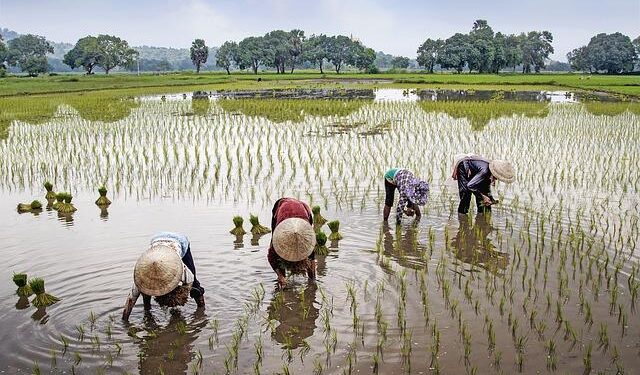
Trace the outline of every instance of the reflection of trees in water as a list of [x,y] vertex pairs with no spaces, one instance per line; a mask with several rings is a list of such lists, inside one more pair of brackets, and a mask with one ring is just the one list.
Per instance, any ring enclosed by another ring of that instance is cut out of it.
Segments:
[[489,234],[496,229],[492,225],[491,214],[480,213],[476,215],[474,223],[472,223],[468,215],[458,215],[459,223],[459,227],[456,236],[452,239],[451,243],[456,258],[465,263],[480,267],[485,269],[492,273],[502,275],[509,262],[509,254],[498,251],[489,237]]
[[406,230],[400,225],[396,226],[395,231],[395,237],[392,233],[389,225],[385,222],[383,229],[384,238],[383,243],[385,255],[391,257],[401,266],[416,269],[422,269],[427,266],[427,262],[424,258],[425,252],[428,251],[427,246],[418,242],[418,229],[416,225],[409,226]]
[[314,282],[310,282],[304,287],[299,289],[289,286],[281,290],[276,289],[270,304],[267,309],[268,316],[269,320],[275,320],[280,323],[272,332],[272,338],[278,342],[292,349],[300,347],[305,339],[313,335],[316,325],[316,320],[319,315],[319,309],[314,305],[316,297],[317,286]]
[[150,310],[145,310],[144,321],[144,328],[147,333],[140,341],[139,364],[140,374],[151,374],[155,375],[160,373],[171,374],[187,374],[188,366],[195,356],[193,351],[195,342],[201,331],[207,324],[203,309],[197,309],[191,322],[187,322],[178,309],[171,309],[169,321],[166,326],[162,327],[156,322]]
[[222,109],[231,113],[240,113],[249,116],[256,116],[265,118],[273,122],[280,123],[288,121],[295,122],[302,122],[307,115],[324,117],[329,116],[346,116],[361,108],[366,103],[370,103],[370,100],[347,100],[325,99],[220,99],[218,102]]
[[471,124],[473,130],[481,130],[487,125],[490,120],[517,115],[522,115],[526,117],[546,117],[549,112],[548,102],[526,101],[506,101],[502,100],[480,101],[468,101],[460,100],[458,101],[420,101],[418,105],[426,112],[445,113],[454,119],[464,118],[468,119]]
[[624,113],[628,111],[633,114],[640,115],[640,103],[636,102],[613,102],[591,101],[586,101],[583,105],[588,112],[594,115],[601,116],[599,115],[614,116],[619,115]]
[[209,97],[204,97],[206,98],[196,98],[192,99],[191,105],[192,113],[193,114],[200,116],[204,116],[209,112],[210,106],[211,103]]

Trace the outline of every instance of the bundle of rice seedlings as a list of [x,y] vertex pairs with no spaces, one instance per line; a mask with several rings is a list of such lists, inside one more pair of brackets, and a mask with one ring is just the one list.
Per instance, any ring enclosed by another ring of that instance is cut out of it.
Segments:
[[42,204],[37,200],[35,200],[30,203],[19,203],[17,207],[17,210],[19,213],[28,212],[38,211],[42,209]]
[[53,185],[51,182],[47,181],[45,181],[44,184],[44,186],[47,192],[45,196],[45,200],[46,199],[49,201],[55,200],[56,198],[56,194],[57,193],[53,192]]
[[99,194],[99,198],[95,201],[95,204],[99,206],[107,206],[111,204],[112,202],[106,197],[107,191],[106,187],[102,186],[98,189]]
[[320,213],[320,206],[315,205],[312,209],[313,217],[314,228],[317,230],[327,222],[327,218],[326,220]]
[[340,240],[344,237],[339,233],[339,228],[340,222],[337,220],[333,220],[335,221],[328,222],[327,226],[328,225],[331,231],[331,234],[329,235],[329,239],[333,241],[334,240]]
[[14,283],[18,286],[18,288],[16,292],[17,295],[21,297],[28,297],[33,294],[33,292],[31,288],[27,282],[27,274],[23,273],[14,273],[13,278]]
[[230,231],[230,233],[239,236],[246,234],[246,232],[243,227],[243,218],[240,216],[234,216],[233,218],[233,222],[235,226],[235,228]]
[[301,261],[296,262],[292,262],[284,260],[281,257],[278,261],[278,265],[288,271],[292,274],[307,274],[307,270],[312,267],[311,263],[312,261],[307,258]]
[[58,206],[58,212],[63,213],[71,213],[76,211],[77,210],[71,202],[72,200],[72,195],[69,193],[62,193],[64,194],[63,198],[64,202]]
[[56,203],[53,203],[52,207],[54,210],[58,210],[60,205],[64,203],[65,193],[63,192],[59,192],[55,194]]
[[191,288],[192,284],[191,283],[179,286],[170,292],[164,295],[153,297],[159,305],[165,307],[173,307],[182,306],[187,303]]
[[270,233],[271,231],[270,229],[260,224],[259,221],[258,217],[251,214],[250,217],[250,222],[252,226],[251,231],[252,234],[256,235],[260,235]]
[[29,285],[35,296],[31,303],[36,307],[44,307],[49,306],[59,301],[60,299],[45,292],[45,286],[43,278],[34,278],[29,281]]
[[314,253],[317,255],[328,255],[329,251],[326,245],[327,240],[327,236],[324,232],[320,231],[321,232],[316,233],[316,245],[314,249]]

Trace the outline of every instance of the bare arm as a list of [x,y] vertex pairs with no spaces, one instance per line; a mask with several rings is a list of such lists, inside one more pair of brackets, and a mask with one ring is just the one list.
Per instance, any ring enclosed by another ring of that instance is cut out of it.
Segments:
[[[140,293],[135,285],[134,284],[131,291],[126,300],[122,316],[123,321],[128,321],[129,317],[136,302],[140,294]],[[147,302],[145,298],[145,306]],[[149,304],[150,302],[150,297],[149,299]]]

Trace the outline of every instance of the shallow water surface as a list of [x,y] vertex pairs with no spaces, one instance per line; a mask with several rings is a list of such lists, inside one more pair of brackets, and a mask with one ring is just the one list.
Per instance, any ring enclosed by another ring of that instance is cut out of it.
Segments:
[[[614,116],[594,115],[579,103],[555,103],[553,94],[543,101],[543,113],[532,107],[447,107],[444,111],[414,101],[419,93],[377,92],[375,99],[348,103],[303,99],[277,101],[173,98],[142,100],[127,118],[111,123],[84,120],[73,108],[64,106],[45,124],[14,123],[6,140],[0,141],[0,210],[3,218],[0,296],[0,372],[12,374],[40,370],[45,373],[229,373],[448,373],[583,372],[588,365],[593,372],[639,368],[640,333],[636,308],[640,279],[637,254],[640,117],[626,110]],[[233,215],[243,215],[247,231],[250,212],[268,226],[271,206],[279,196],[293,196],[319,206],[327,220],[339,219],[344,239],[329,244],[330,254],[318,257],[318,282],[295,275],[281,292],[265,257],[271,235],[234,237],[229,232]],[[199,278],[206,291],[206,309],[197,311],[194,301],[179,309],[154,308],[145,313],[140,300],[127,324],[120,320],[121,310],[132,282],[132,267],[153,234],[166,229],[188,234]],[[490,215],[457,215],[457,194],[448,183],[453,154],[471,152],[513,161],[519,176],[513,185],[497,184],[494,194],[501,202]],[[387,167],[404,166],[431,183],[431,196],[419,223],[404,219],[400,226],[382,224],[383,174]],[[71,191],[77,212],[62,217],[54,210],[17,214],[15,204],[44,198],[43,181],[53,181],[56,190]],[[63,300],[40,311],[16,296],[11,276],[14,271],[45,278],[47,292]],[[103,183],[113,204],[102,210],[93,203]]]

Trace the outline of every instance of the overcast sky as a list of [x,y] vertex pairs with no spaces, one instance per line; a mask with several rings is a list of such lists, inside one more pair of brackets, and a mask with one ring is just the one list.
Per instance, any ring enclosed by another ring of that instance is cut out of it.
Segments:
[[42,35],[53,41],[74,43],[79,37],[104,33],[116,35],[128,41],[132,46],[145,45],[173,47],[188,47],[193,39],[202,38],[211,46],[219,45],[228,39],[238,41],[247,36],[260,35],[275,29],[302,29],[309,35],[316,33],[353,35],[369,47],[396,55],[403,55],[415,58],[417,47],[427,38],[446,38],[457,32],[468,32],[475,19],[486,19],[494,30],[509,33],[536,30],[550,30],[554,37],[554,59],[566,61],[566,53],[574,48],[587,44],[592,35],[603,32],[610,33],[618,31],[633,38],[640,36],[640,0],[490,0],[486,1],[460,0],[423,1],[415,0],[227,0],[110,0],[103,1],[41,0],[0,0],[0,26],[20,32]]

